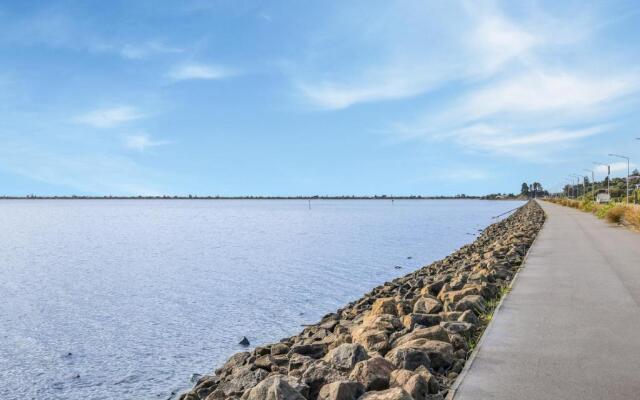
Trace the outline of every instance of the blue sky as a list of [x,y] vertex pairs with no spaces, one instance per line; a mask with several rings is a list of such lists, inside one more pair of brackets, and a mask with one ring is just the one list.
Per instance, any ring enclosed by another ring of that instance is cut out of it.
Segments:
[[477,194],[518,191],[521,181],[540,181],[545,186],[559,188],[568,174],[594,167],[592,161],[613,162],[614,175],[626,175],[626,166],[606,155],[614,151],[640,161],[640,95],[640,3],[633,1],[588,2],[378,1],[10,1],[0,1],[0,182],[2,194],[198,194],[245,195],[348,194]]

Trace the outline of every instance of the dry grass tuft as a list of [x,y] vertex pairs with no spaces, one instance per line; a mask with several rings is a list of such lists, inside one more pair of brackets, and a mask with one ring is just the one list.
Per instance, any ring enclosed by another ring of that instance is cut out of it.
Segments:
[[608,210],[605,214],[605,218],[608,222],[615,223],[621,223],[625,214],[627,207],[624,205],[618,204]]
[[637,229],[640,229],[640,206],[635,205],[633,206],[628,206],[625,211],[624,217],[624,221],[630,225]]

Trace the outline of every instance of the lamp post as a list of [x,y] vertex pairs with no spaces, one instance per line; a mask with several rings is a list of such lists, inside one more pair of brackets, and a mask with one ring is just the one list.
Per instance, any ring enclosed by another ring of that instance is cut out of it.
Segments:
[[606,166],[607,168],[607,194],[611,195],[610,194],[610,166],[611,165],[598,162],[592,162],[597,165]]
[[587,169],[583,169],[583,171],[591,172],[592,180],[592,189],[594,200],[595,202],[596,198],[595,185],[594,171],[592,170]]
[[584,176],[577,174],[571,174],[572,177],[575,177],[577,186],[578,186],[578,197],[579,195],[579,184],[580,180],[582,180],[583,186],[583,197],[586,193],[586,185],[584,181]]
[[624,159],[628,160],[627,161],[627,166],[628,171],[626,181],[626,192],[625,194],[626,202],[628,205],[629,199],[628,200],[629,194],[629,185],[630,165],[630,158],[626,156],[615,154],[609,154],[610,157],[616,157]]
[[571,180],[566,180],[565,182],[568,187],[567,192],[567,194],[568,198],[572,198],[573,186],[573,181]]

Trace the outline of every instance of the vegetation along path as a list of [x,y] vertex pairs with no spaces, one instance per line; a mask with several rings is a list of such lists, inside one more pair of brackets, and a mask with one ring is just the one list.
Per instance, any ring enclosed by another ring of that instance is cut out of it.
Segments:
[[505,299],[486,332],[474,362],[462,377],[454,399],[631,399],[640,397],[640,234],[604,222],[574,209],[545,202],[540,202],[548,216],[510,293]]

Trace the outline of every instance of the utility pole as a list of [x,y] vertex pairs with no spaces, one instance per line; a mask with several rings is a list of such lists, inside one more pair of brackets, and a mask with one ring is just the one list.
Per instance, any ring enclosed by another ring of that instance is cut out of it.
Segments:
[[628,196],[629,198],[629,186],[630,166],[630,158],[626,156],[615,154],[609,154],[610,157],[616,157],[624,159],[628,160],[627,161],[627,168],[626,189],[626,190],[625,196],[626,200],[627,205],[629,201]]

